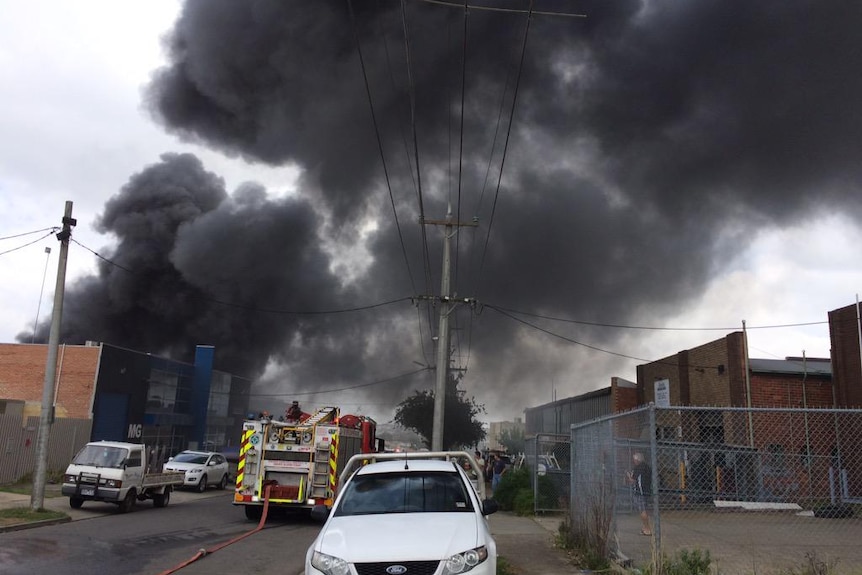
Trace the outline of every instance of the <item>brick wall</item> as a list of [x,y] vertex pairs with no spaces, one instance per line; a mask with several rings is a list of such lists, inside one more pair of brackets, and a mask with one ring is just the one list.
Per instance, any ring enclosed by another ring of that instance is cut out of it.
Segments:
[[637,384],[618,377],[612,377],[611,383],[612,407],[613,413],[617,413],[637,408],[641,405]]
[[[24,416],[40,416],[48,347],[40,344],[0,344],[0,399],[25,400]],[[58,351],[56,418],[63,417],[87,419],[91,418],[90,409],[93,397],[94,387],[101,348],[95,347],[66,345],[60,347]]]
[[857,321],[857,312],[856,303],[833,311],[828,313],[831,345],[831,356],[833,377],[836,387],[837,406],[849,408],[862,408],[862,363],[860,363],[859,328]]
[[668,379],[670,383],[670,405],[715,406],[741,406],[739,392],[744,374],[744,362],[739,359],[743,356],[743,333],[734,332],[725,337],[653,362],[638,366],[638,384],[643,405],[655,401],[654,382],[660,379]]
[[802,378],[798,375],[789,375],[755,373],[751,374],[752,407],[778,407],[801,408],[806,406],[810,408],[831,408],[833,404],[831,381],[818,378],[808,377],[804,384],[804,394]]

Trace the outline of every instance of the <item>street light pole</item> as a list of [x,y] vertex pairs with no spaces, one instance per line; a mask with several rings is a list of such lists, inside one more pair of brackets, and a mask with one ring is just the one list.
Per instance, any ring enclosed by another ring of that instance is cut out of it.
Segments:
[[63,228],[57,235],[60,245],[60,250],[49,339],[42,399],[40,423],[36,443],[36,461],[30,507],[33,512],[43,508],[47,468],[48,445],[50,434],[50,429],[54,419],[54,393],[64,292],[69,240],[71,236],[71,228],[76,225],[76,220],[72,218],[72,201],[66,201],[64,215],[62,219]]

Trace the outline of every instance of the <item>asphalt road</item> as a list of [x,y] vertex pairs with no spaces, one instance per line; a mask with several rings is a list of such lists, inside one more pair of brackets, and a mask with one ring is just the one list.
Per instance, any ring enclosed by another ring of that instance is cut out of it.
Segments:
[[[202,549],[209,550],[236,539],[256,528],[258,523],[247,520],[242,510],[230,504],[231,492],[211,492],[204,494],[177,493],[168,508],[156,509],[148,502],[142,503],[130,514],[118,514],[115,505],[89,502],[80,511],[93,517],[34,529],[0,534],[0,573],[7,575],[31,575],[45,573],[69,575],[157,575],[168,572],[192,558]],[[321,526],[302,516],[273,514],[260,531],[206,555],[181,569],[181,575],[254,573],[264,575],[293,575],[302,573],[305,552]]]

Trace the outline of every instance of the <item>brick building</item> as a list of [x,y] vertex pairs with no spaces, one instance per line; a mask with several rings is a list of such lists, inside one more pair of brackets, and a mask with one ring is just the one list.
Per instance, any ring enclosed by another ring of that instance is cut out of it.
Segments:
[[[95,440],[141,441],[170,453],[192,447],[219,449],[237,443],[248,408],[250,381],[212,369],[215,350],[210,346],[197,346],[194,363],[186,363],[102,343],[90,342],[86,345],[61,345],[58,351],[55,391],[54,414],[56,419],[90,420],[90,437],[81,437],[79,443]],[[0,344],[0,414],[16,412],[22,419],[40,416],[48,347],[41,344]]]

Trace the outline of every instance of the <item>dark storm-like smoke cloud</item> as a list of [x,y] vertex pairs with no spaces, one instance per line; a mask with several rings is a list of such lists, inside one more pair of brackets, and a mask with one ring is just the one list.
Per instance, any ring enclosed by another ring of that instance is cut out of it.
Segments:
[[[216,367],[247,377],[258,377],[269,359],[293,364],[300,373],[311,375],[320,367],[308,365],[306,349],[330,350],[330,331],[358,338],[356,322],[345,322],[339,317],[325,317],[312,321],[295,311],[342,308],[357,298],[330,269],[330,257],[322,250],[318,230],[321,220],[309,203],[297,198],[271,199],[258,184],[245,184],[228,196],[222,179],[211,173],[191,154],[164,154],[160,161],[132,176],[127,184],[108,202],[96,225],[97,231],[116,237],[116,247],[106,252],[97,276],[86,276],[67,288],[63,327],[63,342],[74,343],[95,340],[190,361],[196,344],[209,344],[217,347]],[[329,373],[352,373],[360,363],[364,347],[360,345],[338,351],[339,365]],[[45,339],[48,325],[44,324],[40,339]]]
[[[536,11],[583,12],[587,19],[535,15],[532,20],[499,197],[496,184],[525,26],[524,14],[471,10],[468,35],[463,157],[459,157],[463,10],[417,1],[406,2],[425,217],[441,219],[450,200],[461,221],[478,216],[482,227],[461,232],[455,287],[459,295],[537,313],[613,323],[670,313],[701,294],[718,265],[745,247],[717,241],[747,226],[783,226],[822,210],[859,210],[862,169],[856,151],[862,136],[862,38],[857,31],[862,5],[790,1],[605,1],[535,2]],[[177,228],[170,263],[193,288],[244,302],[284,298],[282,283],[264,275],[230,274],[270,237],[279,237],[281,249],[313,255],[295,260],[302,306],[313,308],[414,294],[393,220],[346,2],[189,1],[166,43],[170,63],[156,73],[146,95],[151,112],[167,130],[183,138],[269,164],[295,163],[305,170],[296,206],[281,213],[257,196],[224,200]],[[368,79],[417,292],[439,289],[439,229],[428,228],[434,278],[426,285],[420,257],[417,192],[408,165],[414,162],[405,45],[399,1],[353,1]],[[267,355],[276,354],[316,385],[349,372],[358,381],[421,359],[417,331],[399,310],[357,316],[264,322],[278,342],[294,342],[289,349],[224,336],[225,344],[259,368]],[[591,390],[608,382],[589,380],[589,369],[566,375],[567,362],[540,364],[517,352],[525,330],[487,309],[471,326],[471,373],[490,393],[477,398],[492,407],[541,404],[529,385],[551,373]],[[372,216],[379,226],[366,242],[373,262],[351,281],[332,276],[320,239],[333,236],[345,246],[359,241],[360,223]],[[240,241],[227,241],[216,230],[232,229],[236,237],[247,237],[243,211],[272,218],[272,224]],[[278,236],[278,220],[307,208],[306,235]],[[575,338],[612,348],[616,333],[580,331]],[[468,317],[462,310],[456,317],[465,348]],[[212,310],[193,309],[184,319],[209,318]],[[487,4],[524,10],[529,3],[514,1]],[[495,132],[497,137],[490,178],[485,178]],[[622,376],[635,377],[631,361]],[[331,360],[342,349],[344,362]]]

